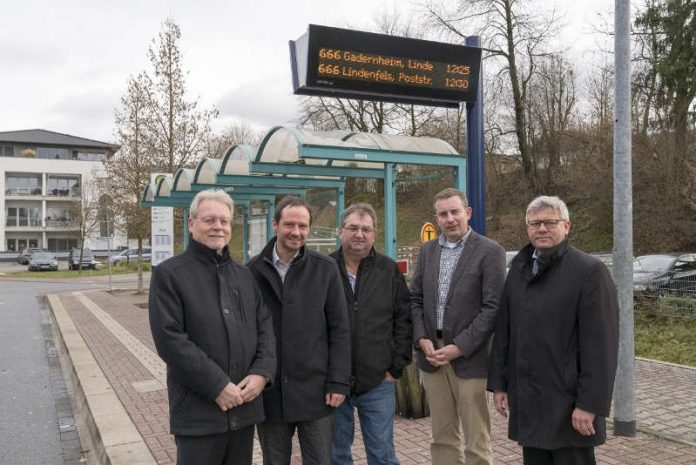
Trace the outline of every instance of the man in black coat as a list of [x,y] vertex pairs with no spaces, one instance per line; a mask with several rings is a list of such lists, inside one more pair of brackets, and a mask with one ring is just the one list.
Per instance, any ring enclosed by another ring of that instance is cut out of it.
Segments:
[[344,400],[350,389],[350,337],[346,304],[337,265],[333,259],[306,248],[305,244],[311,224],[311,209],[305,200],[295,197],[286,197],[277,204],[273,224],[276,237],[271,240],[259,255],[251,259],[248,266],[254,275],[272,315],[277,344],[278,371],[274,386],[264,393],[266,421],[258,427],[265,465],[289,465],[291,457],[292,438],[297,430],[304,465],[329,465],[331,458],[331,444],[333,432],[333,412]]
[[264,420],[262,400],[259,396],[269,380],[274,379],[276,368],[275,341],[271,319],[251,272],[230,258],[227,247],[231,236],[232,200],[224,191],[207,190],[197,194],[191,203],[188,222],[191,239],[185,252],[162,263],[153,269],[149,299],[150,326],[158,353],[167,365],[167,380],[169,400],[171,433],[176,437],[178,465],[250,465],[252,460],[254,424]]
[[393,438],[393,419],[395,412],[395,383],[412,359],[412,328],[410,314],[409,292],[403,275],[393,260],[375,251],[373,246],[377,232],[375,228],[376,216],[372,206],[364,202],[349,206],[340,216],[338,233],[341,241],[341,247],[330,255],[339,263],[349,315],[351,339],[352,383],[350,397],[337,409],[332,461],[332,465],[353,465],[351,449],[354,437],[354,407],[358,411],[364,444],[369,465],[398,465]]
[[509,416],[509,437],[523,446],[524,463],[528,465],[562,464],[583,465],[595,463],[594,447],[604,443],[606,437],[605,418],[609,413],[618,354],[618,309],[616,289],[605,265],[595,258],[581,252],[569,245],[568,236],[570,229],[569,213],[565,203],[557,197],[540,196],[533,200],[527,208],[526,223],[530,243],[513,260],[506,282],[497,319],[487,389],[494,392],[495,409],[504,416]]

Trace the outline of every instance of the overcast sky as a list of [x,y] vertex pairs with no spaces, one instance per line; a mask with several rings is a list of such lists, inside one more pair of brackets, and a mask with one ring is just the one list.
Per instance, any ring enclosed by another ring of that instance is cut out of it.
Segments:
[[[214,106],[221,112],[217,127],[221,128],[235,120],[244,120],[261,129],[294,121],[299,98],[292,95],[288,43],[304,33],[309,23],[368,30],[377,11],[395,5],[404,10],[413,8],[408,0],[275,0],[117,0],[2,0],[3,26],[0,30],[0,93],[2,100],[0,115],[0,131],[41,128],[109,142],[114,140],[113,119],[129,76],[150,69],[146,54],[147,48],[160,31],[162,22],[170,15],[182,29],[181,47],[183,51],[189,97],[199,97],[202,107]],[[597,5],[613,8],[613,3],[606,0],[557,0],[568,24],[564,41],[579,62],[590,59],[596,49],[596,40],[590,36],[591,24],[596,23]]]

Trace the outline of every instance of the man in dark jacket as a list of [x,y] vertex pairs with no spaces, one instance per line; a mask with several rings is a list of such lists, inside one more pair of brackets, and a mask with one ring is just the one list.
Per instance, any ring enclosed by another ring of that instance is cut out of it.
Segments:
[[[493,331],[501,291],[505,277],[505,252],[499,244],[473,231],[467,224],[472,212],[464,193],[448,187],[434,197],[435,218],[442,232],[441,237],[424,244],[421,248],[415,273],[411,285],[413,326],[418,366],[422,371],[424,385],[430,406],[432,431],[431,455],[433,465],[489,465],[493,463],[490,436],[490,419],[486,389],[486,378],[488,369],[489,343]],[[467,446],[462,450],[462,431]]]
[[338,268],[334,260],[304,247],[311,224],[311,209],[305,200],[295,197],[286,197],[277,204],[273,224],[276,237],[270,241],[259,255],[251,259],[248,265],[254,275],[272,314],[277,343],[278,373],[273,387],[264,393],[266,421],[258,427],[265,465],[289,465],[291,457],[292,438],[297,430],[304,465],[329,465],[331,458],[334,410],[342,403],[350,389],[350,339],[348,317]]
[[506,418],[509,412],[509,437],[523,446],[524,463],[530,465],[558,464],[581,465],[595,464],[594,447],[605,442],[605,418],[609,413],[618,353],[618,309],[616,289],[605,265],[595,258],[581,252],[569,245],[568,236],[570,229],[569,213],[565,203],[557,197],[540,196],[530,202],[526,212],[527,232],[531,243],[514,258],[507,278],[496,325],[487,390],[493,391],[496,410]]
[[150,327],[158,353],[167,365],[167,381],[169,398],[171,431],[177,443],[177,465],[235,465],[252,463],[254,424],[264,420],[262,399],[258,398],[268,381],[275,377],[276,355],[271,316],[264,304],[252,274],[229,257],[227,246],[230,239],[233,208],[232,199],[223,191],[206,190],[197,194],[191,203],[188,222],[191,239],[185,252],[162,263],[153,269],[149,300]]
[[403,275],[393,260],[375,251],[373,245],[377,233],[375,228],[376,216],[372,205],[360,202],[349,207],[341,214],[338,231],[342,247],[330,255],[339,263],[349,315],[351,339],[352,383],[350,397],[337,409],[332,458],[332,465],[352,465],[351,448],[354,436],[354,408],[357,408],[369,465],[398,465],[393,439],[393,419],[395,411],[395,383],[412,357],[412,330],[410,314],[409,292]]

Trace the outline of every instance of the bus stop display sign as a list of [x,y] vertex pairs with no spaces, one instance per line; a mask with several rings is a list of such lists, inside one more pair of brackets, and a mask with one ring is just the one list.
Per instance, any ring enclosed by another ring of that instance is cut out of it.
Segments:
[[480,69],[481,57],[481,48],[314,25],[309,25],[308,31],[296,41],[290,41],[290,47],[294,93],[301,95],[322,96],[450,107],[458,107],[461,101],[475,101]]

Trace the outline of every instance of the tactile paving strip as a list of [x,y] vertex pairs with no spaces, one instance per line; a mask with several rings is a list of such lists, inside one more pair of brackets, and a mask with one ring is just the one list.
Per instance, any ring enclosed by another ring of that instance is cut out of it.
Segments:
[[165,389],[166,383],[166,366],[159,356],[115,320],[95,303],[81,292],[74,292],[73,294],[136,358],[152,375],[159,384],[161,389]]

